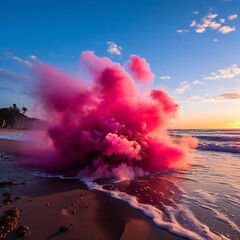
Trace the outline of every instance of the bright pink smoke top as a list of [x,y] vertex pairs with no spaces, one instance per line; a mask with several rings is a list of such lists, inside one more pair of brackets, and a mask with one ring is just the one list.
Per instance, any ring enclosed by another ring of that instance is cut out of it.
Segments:
[[152,83],[155,76],[151,71],[149,65],[144,58],[141,58],[135,55],[130,55],[130,60],[125,65],[135,79],[142,83]]
[[[100,58],[94,55],[93,52],[88,51],[81,54],[81,67],[88,71],[91,81],[89,85],[84,85],[82,80],[74,79],[69,75],[41,62],[34,67],[34,75],[36,82],[34,94],[47,113],[52,126],[48,129],[48,135],[52,144],[48,151],[37,155],[35,162],[30,164],[50,170],[77,171],[83,177],[112,177],[117,178],[139,176],[151,172],[182,166],[186,163],[187,146],[186,141],[177,143],[172,141],[165,131],[168,122],[176,114],[178,106],[170,96],[164,91],[155,89],[148,93],[143,93],[138,89],[130,75],[120,65],[107,58]],[[147,80],[153,77],[146,61],[132,55],[128,66],[135,78]],[[146,67],[140,67],[141,63]]]

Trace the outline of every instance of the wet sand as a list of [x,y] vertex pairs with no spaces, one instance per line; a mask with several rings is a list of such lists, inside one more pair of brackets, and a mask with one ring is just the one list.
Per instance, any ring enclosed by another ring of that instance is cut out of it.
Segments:
[[[0,140],[0,182],[11,182],[11,184],[0,185],[0,194],[2,197],[5,192],[10,192],[13,199],[20,197],[11,204],[0,207],[0,217],[4,216],[4,212],[16,206],[22,212],[18,219],[17,227],[8,234],[6,239],[17,239],[16,229],[21,225],[27,225],[30,229],[30,233],[24,238],[18,239],[32,239],[36,240],[51,239],[85,239],[91,239],[112,240],[119,239],[123,240],[180,239],[180,238],[163,229],[158,228],[153,222],[140,211],[133,208],[126,202],[112,198],[105,193],[89,191],[86,187],[84,183],[78,180],[53,178],[44,178],[33,175],[34,170],[30,169],[19,168],[15,166],[21,157],[15,153],[19,146],[19,141],[9,140]],[[65,231],[60,231],[61,227],[70,228]],[[3,196],[1,202],[5,199]]]

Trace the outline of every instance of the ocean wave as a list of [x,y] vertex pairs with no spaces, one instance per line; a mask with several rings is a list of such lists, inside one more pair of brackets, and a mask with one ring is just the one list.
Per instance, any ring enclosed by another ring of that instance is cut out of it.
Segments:
[[[175,234],[179,236],[184,237],[195,240],[225,240],[230,239],[222,235],[218,235],[210,231],[208,227],[199,221],[190,210],[187,206],[181,204],[173,206],[164,206],[164,212],[155,207],[148,204],[143,204],[138,202],[137,197],[129,195],[123,192],[104,189],[102,186],[94,182],[87,180],[83,180],[90,190],[95,190],[105,192],[109,194],[113,197],[127,202],[133,207],[142,211],[145,215],[150,217],[154,222],[157,226],[166,229]],[[184,226],[177,220],[182,218],[184,221]],[[167,216],[168,220],[165,220]]]
[[236,136],[204,136],[200,135],[202,136],[194,136],[197,138],[203,140],[211,141],[224,142],[230,142],[228,141],[236,142],[240,142],[240,137]]
[[225,145],[210,143],[202,144],[204,143],[200,144],[199,145],[197,148],[198,150],[209,151],[225,152],[230,153],[235,153],[239,154],[240,152],[240,146],[236,145]]

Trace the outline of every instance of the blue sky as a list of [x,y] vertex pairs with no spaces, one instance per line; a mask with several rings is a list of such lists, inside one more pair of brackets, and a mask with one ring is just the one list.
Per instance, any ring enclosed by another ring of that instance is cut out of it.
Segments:
[[[32,99],[28,97],[28,88],[31,76],[31,64],[38,59],[49,63],[56,67],[63,68],[75,74],[78,67],[80,53],[85,50],[93,50],[97,56],[107,56],[123,65],[128,59],[130,54],[135,54],[146,59],[155,75],[155,80],[151,87],[158,87],[165,88],[180,103],[181,107],[177,120],[173,122],[173,127],[195,128],[200,127],[218,128],[227,127],[240,127],[240,17],[240,0],[202,0],[128,1],[74,1],[14,0],[0,0],[0,60],[0,108],[16,103],[20,106],[24,105],[31,109],[34,105]],[[29,115],[34,115],[32,110]]]

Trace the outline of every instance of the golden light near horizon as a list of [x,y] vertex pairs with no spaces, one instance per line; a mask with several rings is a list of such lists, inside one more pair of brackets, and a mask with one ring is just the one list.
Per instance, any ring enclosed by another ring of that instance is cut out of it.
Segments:
[[233,122],[229,124],[229,127],[232,128],[240,128],[240,121],[235,121],[237,122]]

